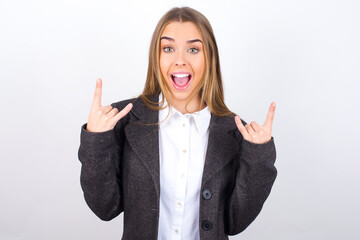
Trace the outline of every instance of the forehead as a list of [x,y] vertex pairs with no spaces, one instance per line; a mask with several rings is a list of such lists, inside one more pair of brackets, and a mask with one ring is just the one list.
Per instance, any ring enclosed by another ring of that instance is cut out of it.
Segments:
[[165,28],[161,36],[165,36],[170,37],[175,39],[182,39],[187,40],[196,38],[202,40],[202,37],[199,31],[196,26],[193,22],[170,22]]

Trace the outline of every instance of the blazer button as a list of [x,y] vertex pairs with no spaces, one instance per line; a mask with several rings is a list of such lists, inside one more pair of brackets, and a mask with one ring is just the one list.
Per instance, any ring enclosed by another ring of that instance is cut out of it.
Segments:
[[212,196],[212,194],[210,190],[208,189],[204,189],[202,193],[202,197],[206,200],[210,199]]
[[202,223],[202,228],[206,231],[208,231],[212,229],[212,223],[210,221],[206,220],[205,219]]

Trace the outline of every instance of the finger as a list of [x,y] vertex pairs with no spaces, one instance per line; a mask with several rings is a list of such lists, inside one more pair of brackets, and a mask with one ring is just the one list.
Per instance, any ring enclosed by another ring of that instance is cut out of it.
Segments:
[[132,102],[131,104],[130,102],[128,105],[117,114],[114,116],[114,120],[117,122],[118,121],[122,118],[129,113],[133,106]]
[[106,115],[106,117],[110,119],[111,118],[116,115],[119,111],[117,108],[114,108],[109,111],[108,112]]
[[266,128],[267,128],[271,130],[273,122],[275,109],[276,107],[276,103],[274,102],[272,102],[269,108],[269,109],[265,122],[263,126]]
[[103,113],[107,114],[114,108],[110,105],[106,105],[108,106],[104,106],[102,109]]
[[250,123],[250,125],[255,132],[260,132],[260,131],[262,127],[263,126],[260,126],[257,122],[253,121]]
[[252,128],[248,123],[245,127],[249,134],[252,139],[256,138],[257,135],[256,134],[253,128]]
[[99,77],[96,81],[96,85],[93,101],[93,106],[100,107],[101,107],[102,88],[102,81]]
[[248,138],[249,136],[249,135],[246,129],[242,123],[242,122],[239,116],[235,116],[235,122],[237,126],[237,127],[242,135],[244,139],[245,138]]

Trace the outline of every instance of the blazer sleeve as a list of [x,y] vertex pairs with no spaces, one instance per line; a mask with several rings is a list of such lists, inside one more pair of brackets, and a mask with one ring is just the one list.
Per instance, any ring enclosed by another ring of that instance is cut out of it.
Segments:
[[261,210],[265,201],[270,193],[272,187],[277,175],[277,171],[274,165],[276,157],[276,151],[273,136],[269,142],[261,144],[252,143],[240,137],[240,152],[238,156],[236,172],[235,185],[228,200],[225,211],[225,230],[227,235],[235,235],[245,230],[254,220],[257,217]]
[[87,123],[83,124],[81,128],[80,145],[78,152],[78,157],[82,165],[81,169],[80,180],[81,186],[84,193],[84,197],[87,204],[94,213],[101,219],[105,221],[109,221],[119,215],[123,210],[121,176],[121,165],[122,147],[124,141],[122,131],[123,128],[120,120],[117,124],[114,129],[103,132],[90,132],[86,130]]

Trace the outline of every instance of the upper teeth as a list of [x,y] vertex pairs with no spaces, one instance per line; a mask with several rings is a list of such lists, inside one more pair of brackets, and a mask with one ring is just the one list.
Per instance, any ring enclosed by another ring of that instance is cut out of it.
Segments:
[[180,78],[187,77],[191,75],[189,74],[173,74],[173,76]]

